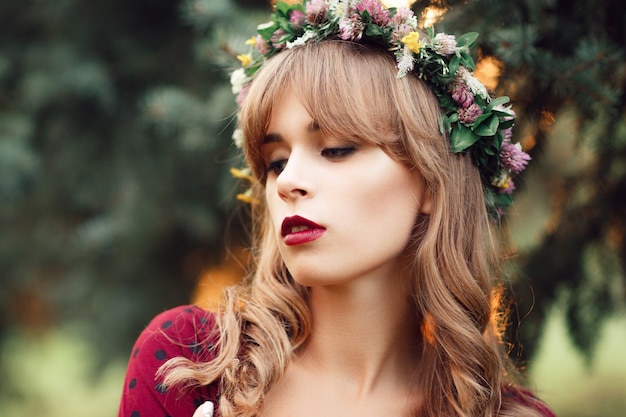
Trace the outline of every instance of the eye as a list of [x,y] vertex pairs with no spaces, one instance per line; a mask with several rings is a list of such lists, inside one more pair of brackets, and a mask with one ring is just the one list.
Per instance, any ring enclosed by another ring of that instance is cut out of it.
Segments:
[[271,161],[266,168],[266,171],[269,175],[269,173],[273,173],[278,176],[284,169],[286,165],[288,160],[286,159],[276,159],[278,160]]
[[339,159],[344,158],[353,154],[357,150],[355,146],[346,146],[342,147],[333,147],[325,148],[321,151],[321,155],[332,160],[333,159]]

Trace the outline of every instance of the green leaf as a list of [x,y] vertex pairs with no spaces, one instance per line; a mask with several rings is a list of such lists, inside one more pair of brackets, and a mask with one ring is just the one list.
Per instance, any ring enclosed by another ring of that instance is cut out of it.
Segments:
[[488,119],[491,115],[490,113],[484,113],[475,120],[472,126],[473,130],[474,129],[480,125],[483,122]]
[[260,68],[263,62],[259,59],[255,60],[253,63],[246,67],[244,69],[245,74],[249,77],[253,76]]
[[365,34],[368,36],[379,36],[383,35],[383,32],[381,28],[377,25],[372,23],[368,23],[365,28]]
[[451,147],[451,151],[456,154],[465,150],[471,146],[478,140],[479,140],[480,136],[476,135],[472,130],[461,124],[457,124],[451,133],[450,139]]
[[286,16],[288,16],[289,12],[294,7],[286,2],[280,1],[276,3],[276,13],[280,13]]
[[[496,115],[501,118],[510,118],[514,117],[512,116],[514,115],[509,112],[498,110],[491,109],[491,113]],[[512,120],[514,119],[510,119]]]
[[500,153],[503,141],[503,137],[502,132],[500,129],[493,137],[493,147],[499,155],[499,153]]
[[487,109],[489,111],[493,110],[497,106],[506,104],[510,102],[510,98],[507,96],[501,96],[494,99],[488,104]]
[[475,69],[475,64],[472,57],[471,56],[467,51],[462,51],[458,54],[460,55],[460,60],[461,64],[469,70],[472,71]]
[[280,26],[278,27],[282,29],[286,32],[291,32],[293,33],[295,29],[293,25],[291,23],[288,16],[278,16],[278,14],[275,20],[275,22]]
[[450,74],[452,75],[456,74],[456,73],[459,68],[460,64],[460,57],[457,55],[456,55],[451,58],[449,65]]
[[439,127],[440,131],[442,134],[446,134],[450,132],[452,123],[456,122],[458,119],[458,114],[456,113],[451,114],[453,115],[448,116],[444,114],[441,115],[439,119]]
[[446,116],[445,115],[441,115],[441,116],[439,119],[439,129],[440,133],[444,134],[449,130],[450,124]]
[[461,48],[462,47],[466,47],[471,48],[475,43],[480,33],[474,32],[464,34],[457,39],[457,47]]
[[372,20],[370,14],[367,10],[364,10],[361,14],[361,18],[362,22],[366,23],[370,23]]
[[499,124],[499,120],[497,116],[493,114],[489,114],[488,118],[477,125],[474,125],[473,130],[477,135],[482,136],[491,136],[495,135],[498,129]]
[[279,43],[280,44],[289,42],[295,39],[295,37],[293,34],[289,33],[286,34],[279,38],[277,43]]
[[513,200],[511,194],[505,193],[493,193],[493,204],[499,207],[507,207],[512,204]]
[[276,22],[272,22],[274,23],[270,26],[266,27],[257,30],[258,34],[262,36],[265,40],[269,40],[277,29],[278,29],[278,26]]
[[512,119],[509,120],[501,121],[499,127],[501,129],[506,129],[510,128],[514,125],[515,121]]

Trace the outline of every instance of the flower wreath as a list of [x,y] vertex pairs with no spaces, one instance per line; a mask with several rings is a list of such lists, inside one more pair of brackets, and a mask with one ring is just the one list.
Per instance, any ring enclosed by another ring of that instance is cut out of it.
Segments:
[[[304,0],[303,4],[278,2],[269,22],[259,25],[256,36],[249,39],[250,52],[237,57],[243,66],[231,74],[232,90],[241,106],[253,76],[266,60],[284,50],[298,47],[312,41],[335,39],[385,46],[397,58],[398,78],[411,74],[425,81],[439,101],[441,110],[440,131],[450,139],[450,150],[454,153],[470,153],[481,174],[487,208],[490,214],[499,219],[503,209],[512,203],[511,193],[515,188],[512,178],[524,170],[531,157],[523,151],[519,143],[513,144],[511,140],[515,114],[510,107],[508,96],[492,97],[481,82],[471,72],[476,68],[470,52],[478,37],[478,33],[469,33],[458,37],[442,33],[435,34],[433,27],[420,31],[415,14],[408,8],[386,8],[377,0]],[[240,147],[243,139],[241,129],[236,129],[233,135],[236,145]],[[247,171],[232,170],[234,176],[252,180]],[[244,201],[250,201],[250,192],[237,196]]]

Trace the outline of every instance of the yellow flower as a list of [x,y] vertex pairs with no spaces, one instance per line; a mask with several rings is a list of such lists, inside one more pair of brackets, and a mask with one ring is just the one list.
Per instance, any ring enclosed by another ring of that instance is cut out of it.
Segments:
[[420,51],[420,49],[424,46],[420,41],[418,32],[410,32],[410,33],[404,36],[401,40],[402,43],[408,46],[410,50],[414,53],[418,54]]
[[248,65],[252,62],[252,56],[249,54],[241,54],[237,56],[237,58],[241,63],[243,67],[247,66]]
[[[231,168],[230,171],[232,176],[238,179],[243,179],[253,183],[256,181],[252,175],[251,170],[249,167],[243,169]],[[249,204],[258,204],[258,200],[253,197],[252,188],[248,188],[244,193],[237,194],[236,198],[240,201]]]
[[509,188],[510,184],[511,178],[509,174],[505,172],[502,172],[499,176],[494,178],[492,181],[492,185],[498,188],[503,189],[505,190]]
[[254,46],[252,47],[256,46],[257,42],[256,36],[254,36],[245,41],[245,44],[247,45]]
[[239,169],[235,168],[231,168],[230,171],[231,174],[234,178],[247,180],[248,181],[252,183],[255,181],[254,177],[252,176],[250,168]]
[[236,197],[238,200],[248,204],[258,204],[258,200],[255,199],[252,195],[252,189],[247,189],[246,192],[238,194]]

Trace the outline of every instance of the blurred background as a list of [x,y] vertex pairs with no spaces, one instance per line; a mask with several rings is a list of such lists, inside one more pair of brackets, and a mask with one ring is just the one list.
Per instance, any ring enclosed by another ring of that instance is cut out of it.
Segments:
[[[242,187],[228,172],[241,161],[231,141],[235,103],[227,77],[239,64],[234,55],[249,52],[244,42],[269,15],[269,1],[237,0],[3,0],[0,4],[0,360],[0,416],[116,416],[126,361],[134,340],[152,316],[174,305],[194,302],[205,306],[214,302],[222,285],[236,281],[242,272],[247,241],[247,209],[234,198]],[[512,295],[510,352],[528,374],[531,385],[562,417],[622,417],[626,408],[626,281],[623,268],[626,257],[626,62],[626,4],[621,0],[421,0],[411,6],[422,19],[451,34],[480,31],[477,73],[489,87],[511,97],[519,118],[515,133],[534,160],[517,185],[516,200],[501,231],[508,242],[505,278]]]

